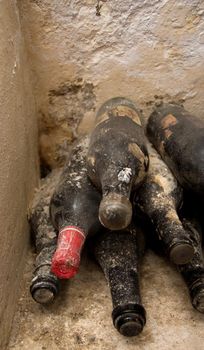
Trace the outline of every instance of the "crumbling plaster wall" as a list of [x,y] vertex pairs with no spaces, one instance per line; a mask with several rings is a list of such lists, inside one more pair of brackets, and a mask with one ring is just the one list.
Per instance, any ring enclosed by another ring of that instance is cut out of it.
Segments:
[[4,349],[7,341],[18,295],[19,286],[25,262],[25,254],[29,239],[29,230],[27,222],[27,214],[29,204],[38,175],[37,138],[37,129],[35,105],[31,89],[28,65],[20,26],[18,8],[15,0],[0,0],[0,131],[1,135],[0,140],[0,162],[1,166],[0,171],[0,349]]
[[203,0],[107,0],[99,1],[101,8],[96,16],[97,0],[20,0],[19,2],[35,83],[35,91],[38,105],[40,132],[40,140],[41,156],[52,168],[63,162],[69,144],[77,134],[87,131],[93,124],[95,110],[104,100],[117,95],[124,95],[134,100],[147,115],[154,104],[162,99],[167,100],[184,101],[184,106],[199,116],[203,116],[204,84],[204,4]]

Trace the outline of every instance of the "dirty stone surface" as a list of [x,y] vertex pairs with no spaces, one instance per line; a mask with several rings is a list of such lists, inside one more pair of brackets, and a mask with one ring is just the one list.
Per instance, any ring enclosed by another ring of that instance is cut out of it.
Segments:
[[80,272],[73,280],[63,283],[60,294],[53,305],[46,307],[39,305],[33,301],[29,294],[29,285],[33,268],[34,254],[30,252],[25,269],[24,278],[22,282],[22,291],[14,321],[13,328],[8,349],[17,350],[44,350],[48,349],[55,350],[93,350],[98,349],[105,350],[147,350],[170,349],[183,350],[203,350],[204,334],[204,316],[193,309],[189,300],[187,289],[178,272],[161,257],[155,255],[148,251],[144,258],[141,270],[141,286],[144,306],[147,312],[147,323],[143,331],[138,337],[126,338],[117,333],[112,325],[111,314],[112,308],[109,290],[102,272],[98,266],[85,255]]
[[52,168],[63,164],[69,146],[78,135],[85,133],[93,127],[95,114],[101,104],[111,97],[124,96],[133,100],[143,111],[152,106],[161,99],[167,102],[171,100],[184,101],[186,109],[199,116],[203,117],[203,97],[204,75],[203,65],[204,51],[204,0],[125,0],[62,0],[18,0],[22,28],[27,46],[31,69],[33,74],[34,89],[38,110],[40,154],[43,161]]

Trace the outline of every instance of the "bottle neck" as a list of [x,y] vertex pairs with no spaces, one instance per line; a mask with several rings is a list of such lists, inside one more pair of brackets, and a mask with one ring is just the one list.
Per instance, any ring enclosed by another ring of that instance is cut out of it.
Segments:
[[134,267],[115,266],[111,268],[107,269],[106,274],[111,293],[112,298],[113,308],[123,305],[134,304],[141,304],[141,298],[139,286],[138,270]]
[[64,279],[68,279],[73,277],[78,271],[80,263],[81,251],[83,247],[86,237],[84,232],[75,226],[67,226],[60,230],[58,237],[57,248],[52,259],[52,272],[59,278]]
[[99,219],[103,226],[109,229],[114,230],[120,230],[126,228],[130,224],[132,217],[132,206],[129,199],[132,187],[133,177],[130,169],[126,171],[126,178],[123,173],[123,178],[119,176],[121,172],[120,171],[118,176],[116,169],[110,169],[102,176],[102,190],[103,198],[100,204],[99,211]]
[[45,230],[45,227],[39,230],[36,234],[35,240],[36,252],[39,253],[40,253],[41,250],[47,247],[48,247],[56,245],[57,239],[57,233],[54,229],[54,227],[50,224]]
[[138,265],[139,257],[139,247],[137,245],[137,238],[127,231],[119,232],[110,231],[103,234],[102,238],[99,242],[96,241],[94,249],[96,258],[104,272],[111,290],[112,299],[113,303],[113,307],[123,304],[134,303],[141,303],[141,300],[139,288]]
[[195,228],[194,224],[185,219],[183,221],[183,225],[186,231],[188,232],[194,248],[194,255],[190,262],[189,263],[184,265],[178,266],[178,269],[182,274],[186,281],[190,285],[195,282],[193,281],[200,276],[204,276],[204,260],[202,250],[202,238],[200,232],[198,232]]
[[70,226],[74,226],[83,231],[86,237],[89,234],[94,234],[98,229],[100,225],[98,218],[98,211],[101,195],[94,190],[92,192],[91,189],[88,193],[84,191],[84,193],[76,193],[71,203],[70,204],[71,199],[68,201],[64,201],[59,207],[51,203],[50,213],[52,220],[53,224],[58,232],[66,227]]
[[169,256],[172,261],[176,264],[184,264],[189,262],[192,258],[194,253],[194,249],[192,243],[189,232],[184,229],[175,209],[173,206],[163,206],[161,205],[149,214],[150,219],[157,233],[159,240],[161,240],[163,244],[164,248],[166,252]]

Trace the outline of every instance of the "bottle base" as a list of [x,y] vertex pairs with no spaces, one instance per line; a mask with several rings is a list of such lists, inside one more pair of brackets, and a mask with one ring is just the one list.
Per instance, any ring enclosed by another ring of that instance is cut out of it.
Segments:
[[171,249],[169,254],[170,256],[171,261],[177,265],[181,265],[186,264],[192,259],[194,254],[194,250],[193,246],[189,243],[185,243],[178,243],[174,245]]
[[136,336],[141,333],[143,329],[146,322],[146,314],[145,310],[142,305],[136,304],[137,305],[132,304],[128,305],[119,306],[114,309],[112,313],[112,317],[114,326],[122,336],[131,337]]
[[44,277],[39,276],[38,277],[33,279],[30,288],[30,292],[32,296],[32,297],[37,303],[44,304],[48,304],[52,302],[55,298],[59,291],[59,285],[57,279],[50,277],[52,276],[47,277],[43,276]]

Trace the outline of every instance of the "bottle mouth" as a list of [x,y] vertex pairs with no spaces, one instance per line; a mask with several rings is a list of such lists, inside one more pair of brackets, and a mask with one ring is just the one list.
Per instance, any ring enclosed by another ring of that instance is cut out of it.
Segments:
[[191,243],[187,242],[180,242],[175,244],[170,248],[170,250],[169,255],[172,262],[178,265],[186,264],[190,262],[192,260],[194,253],[194,249]]
[[110,193],[102,199],[99,209],[99,219],[102,225],[107,228],[111,230],[119,230],[124,229],[130,224],[132,217],[132,206],[128,198],[124,196],[114,193]]
[[30,287],[30,292],[32,296],[32,297],[37,303],[44,304],[48,304],[52,302],[55,298],[59,291],[59,285],[57,279],[52,278],[51,276],[45,277],[46,276],[42,277],[38,277],[33,279]]
[[[70,261],[67,260],[70,258],[63,259],[65,258],[60,259],[59,257],[53,261],[52,262],[52,273],[56,275],[59,279],[70,279],[74,277],[78,272],[79,268],[79,261],[77,266],[73,266]],[[75,262],[72,263],[75,264]]]
[[196,283],[195,282],[191,288],[190,293],[191,298],[193,307],[198,311],[201,313],[204,313],[204,278],[200,279],[202,280],[198,280]]
[[118,332],[124,336],[129,337],[131,337],[139,335],[142,331],[146,322],[146,314],[145,310],[142,305],[136,304],[131,304],[129,305],[125,305],[116,307],[113,311],[112,314],[113,323]]

